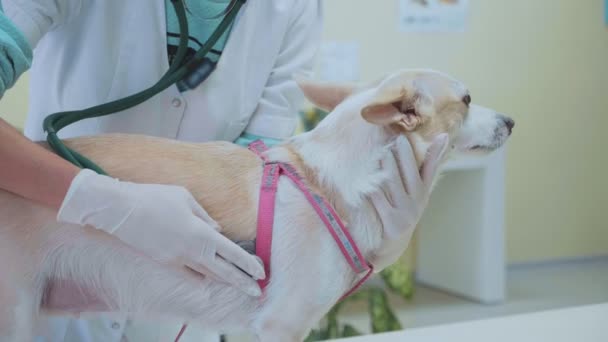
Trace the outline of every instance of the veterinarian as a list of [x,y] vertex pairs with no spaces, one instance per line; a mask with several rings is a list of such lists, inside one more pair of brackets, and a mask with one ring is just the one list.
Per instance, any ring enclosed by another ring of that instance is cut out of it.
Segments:
[[[30,97],[24,137],[0,119],[0,187],[58,211],[58,221],[97,227],[152,255],[184,259],[187,266],[207,270],[211,275],[254,295],[260,292],[255,280],[214,255],[219,255],[255,277],[263,277],[263,270],[256,260],[219,234],[217,225],[182,187],[127,183],[78,168],[31,142],[46,139],[41,123],[48,114],[60,111],[86,108],[133,94],[157,82],[167,69],[177,49],[177,20],[169,0],[92,1],[88,0],[2,0],[3,14],[0,19],[0,95],[10,88],[24,71],[30,70]],[[222,52],[215,69],[201,85],[187,92],[175,85],[136,107],[106,117],[84,120],[62,130],[61,138],[112,132],[143,134],[196,142],[222,140],[245,144],[261,137],[269,146],[293,134],[302,96],[291,76],[295,74],[310,74],[320,38],[322,16],[319,0],[249,0],[241,9],[235,22],[218,43],[217,49]],[[179,324],[153,325],[120,318],[101,316],[95,320],[50,318],[48,328],[41,331],[40,342],[63,341],[107,342],[130,341],[170,341],[179,329]],[[375,199],[385,228],[416,224],[420,214],[417,204],[428,198],[428,191],[417,191],[414,199],[399,182],[390,190],[392,201],[383,195]],[[230,5],[230,0],[184,0],[188,13],[190,57],[207,39],[222,18],[215,15]],[[409,183],[427,187],[417,169],[409,170],[395,162],[389,170],[396,179],[408,177]],[[181,341],[201,340],[201,332],[191,328]],[[442,153],[434,153],[427,162],[436,162]],[[202,246],[191,246],[191,240],[206,241]]]

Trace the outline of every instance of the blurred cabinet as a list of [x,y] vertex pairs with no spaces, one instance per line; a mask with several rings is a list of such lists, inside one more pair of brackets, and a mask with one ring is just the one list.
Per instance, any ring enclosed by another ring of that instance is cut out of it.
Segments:
[[504,230],[505,178],[505,148],[483,157],[458,157],[447,163],[443,178],[439,180],[418,228],[416,266],[416,279],[420,283],[483,303],[497,303],[505,300],[505,234]]

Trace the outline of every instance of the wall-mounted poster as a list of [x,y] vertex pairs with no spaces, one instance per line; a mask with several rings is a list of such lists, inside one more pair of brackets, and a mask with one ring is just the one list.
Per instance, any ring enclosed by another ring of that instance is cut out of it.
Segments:
[[469,11],[469,0],[400,0],[400,12],[399,21],[400,29],[405,32],[464,32],[466,29]]

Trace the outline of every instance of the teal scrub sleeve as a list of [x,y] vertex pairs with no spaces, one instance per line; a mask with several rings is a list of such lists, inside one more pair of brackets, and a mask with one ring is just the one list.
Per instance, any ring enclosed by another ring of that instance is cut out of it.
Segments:
[[5,15],[3,11],[0,11],[0,98],[4,95],[5,91],[12,87],[23,73],[30,68],[33,56],[33,52],[26,39],[23,35]]
[[234,143],[245,147],[252,142],[256,140],[261,140],[269,147],[270,147],[277,144],[281,142],[281,140],[263,137],[248,133],[243,133],[240,137],[235,140]]

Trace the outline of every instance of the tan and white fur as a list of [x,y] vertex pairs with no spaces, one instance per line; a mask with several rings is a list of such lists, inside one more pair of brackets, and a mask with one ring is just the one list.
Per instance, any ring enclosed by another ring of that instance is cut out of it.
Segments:
[[[0,341],[30,341],[39,314],[75,314],[100,311],[128,313],[135,319],[175,318],[222,332],[247,331],[255,333],[260,341],[302,341],[310,329],[353,284],[357,279],[323,224],[299,190],[286,178],[279,181],[274,224],[270,283],[263,298],[249,297],[236,289],[201,276],[179,266],[179,260],[155,260],[138,252],[111,236],[93,228],[57,223],[55,212],[7,192],[0,192]],[[291,162],[314,190],[326,196],[346,223],[365,257],[375,265],[377,271],[395,261],[406,248],[407,240],[396,248],[383,236],[383,228],[367,195],[378,191],[388,181],[386,171],[381,168],[381,161],[387,158],[396,139],[405,137],[411,142],[420,168],[432,138],[440,133],[449,133],[451,148],[462,151],[490,151],[502,145],[510,134],[513,122],[491,110],[471,105],[468,92],[463,84],[441,73],[427,70],[401,70],[365,87],[300,82],[302,90],[313,103],[332,112],[314,130],[294,137],[268,151],[269,159]],[[254,240],[256,232],[257,207],[262,168],[261,160],[243,147],[221,142],[196,144],[136,135],[103,135],[68,140],[68,145],[95,161],[112,176],[134,182],[184,185],[222,227],[225,235],[236,241]],[[382,249],[391,244],[391,251]]]

